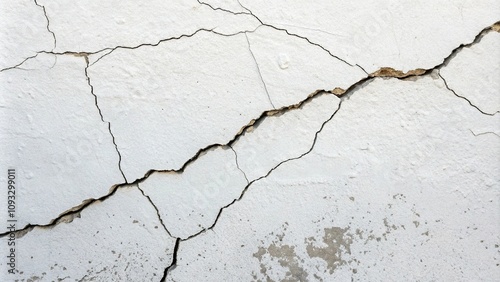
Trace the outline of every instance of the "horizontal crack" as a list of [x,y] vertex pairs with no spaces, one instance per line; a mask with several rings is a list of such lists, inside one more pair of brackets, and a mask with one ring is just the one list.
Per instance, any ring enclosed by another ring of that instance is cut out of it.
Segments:
[[[201,5],[207,6],[213,10],[216,11],[221,11],[233,14],[234,15],[239,15],[243,14],[245,15],[249,15],[254,16],[251,13],[247,12],[236,12],[225,9],[218,7],[214,7],[208,3],[197,0],[197,2]],[[241,3],[240,4],[241,6]]]
[[469,130],[475,137],[483,135],[492,134],[498,136],[496,137],[500,137],[500,135],[494,132],[490,132],[490,131],[478,133],[477,134],[473,131],[470,128]]
[[86,56],[95,55],[105,51],[110,51],[104,54],[91,64],[88,66],[91,66],[95,64],[103,58],[107,56],[116,50],[121,49],[134,50],[139,48],[148,46],[151,47],[155,47],[165,42],[179,40],[185,38],[189,38],[194,36],[201,32],[207,32],[226,37],[231,37],[239,34],[246,33],[250,33],[254,32],[259,27],[258,25],[255,29],[251,30],[244,30],[233,33],[227,34],[222,33],[214,31],[215,27],[211,29],[201,28],[189,34],[184,34],[163,39],[158,40],[156,43],[144,43],[133,46],[123,46],[121,45],[113,47],[108,47],[101,49],[97,51],[81,51],[79,52],[71,51],[55,52],[41,51],[37,53],[40,53],[56,55],[67,55]]

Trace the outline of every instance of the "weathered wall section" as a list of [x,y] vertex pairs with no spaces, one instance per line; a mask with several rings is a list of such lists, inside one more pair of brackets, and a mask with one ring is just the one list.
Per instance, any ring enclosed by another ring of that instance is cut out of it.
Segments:
[[257,0],[163,1],[82,1],[10,0],[0,6],[0,100],[1,190],[0,281],[496,281],[500,275],[500,23],[499,1],[329,1],[261,1]]

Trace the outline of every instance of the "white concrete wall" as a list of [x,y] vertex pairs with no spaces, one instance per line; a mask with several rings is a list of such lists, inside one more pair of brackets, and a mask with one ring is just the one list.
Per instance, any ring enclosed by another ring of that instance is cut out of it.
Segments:
[[0,171],[0,281],[499,281],[500,269],[500,2],[494,0],[342,1],[264,1],[256,0],[116,1],[6,0],[0,6]]

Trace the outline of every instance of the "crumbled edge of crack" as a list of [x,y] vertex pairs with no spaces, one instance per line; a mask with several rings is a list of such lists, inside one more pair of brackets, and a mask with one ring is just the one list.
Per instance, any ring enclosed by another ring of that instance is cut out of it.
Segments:
[[339,87],[336,87],[330,92],[337,96],[343,96],[341,95],[345,94],[346,90],[343,89]]
[[[332,113],[330,117],[321,124],[320,128],[316,131],[313,142],[308,150],[298,156],[287,159],[282,161],[269,170],[266,174],[255,179],[248,183],[241,192],[239,197],[235,199],[228,204],[220,208],[215,220],[209,227],[205,228],[194,234],[186,238],[182,238],[181,241],[186,241],[206,232],[207,231],[213,229],[216,225],[223,211],[242,199],[249,188],[252,184],[261,180],[267,177],[276,169],[285,163],[295,160],[299,159],[310,153],[313,149],[316,143],[318,136],[321,132],[327,123],[333,119],[333,118],[341,108],[342,102],[343,104],[344,99],[341,99],[336,110]],[[357,87],[353,87],[353,89]]]
[[[152,169],[146,172],[144,176],[132,182],[119,184],[113,186],[108,194],[96,199],[88,199],[83,201],[82,204],[72,208],[64,212],[47,224],[28,224],[24,227],[13,232],[15,233],[23,232],[27,229],[31,230],[35,227],[49,227],[58,224],[62,217],[82,211],[86,207],[95,202],[103,201],[114,194],[119,187],[137,184],[142,182],[155,172],[175,172],[182,173],[189,164],[193,162],[204,153],[213,148],[224,146],[230,146],[235,142],[246,132],[251,132],[257,124],[267,117],[282,113],[291,110],[299,108],[303,105],[322,93],[330,93],[334,94],[340,90],[333,91],[318,90],[312,93],[305,99],[295,104],[262,112],[258,118],[252,120],[247,124],[241,128],[235,136],[225,144],[221,144],[215,143],[198,150],[196,154],[184,163],[179,169],[159,170]],[[489,32],[494,30],[493,26],[500,26],[500,21],[481,30],[470,43],[461,44],[450,52],[448,56],[443,59],[443,61],[432,68],[421,71],[421,69],[416,70],[405,73],[404,72],[396,71],[397,76],[384,78],[394,78],[404,80],[413,77],[417,77],[432,74],[434,70],[438,70],[444,66],[459,52],[463,49],[471,46],[481,41],[482,37]],[[283,161],[274,168],[269,171],[265,176],[254,180],[248,184],[243,191],[240,197],[229,204],[221,208],[213,225],[182,240],[187,240],[213,228],[220,216],[222,211],[243,197],[244,193],[252,183],[266,177],[276,168],[282,164],[291,160],[301,158],[301,156]],[[352,85],[342,94],[337,96],[344,98],[348,98],[354,91],[377,78],[377,76],[373,76],[369,74]],[[81,55],[86,54],[88,59],[89,52],[66,52],[62,54]],[[9,235],[11,232],[0,233],[0,238]],[[149,44],[142,44],[136,47],[130,47],[130,49],[135,49]],[[316,133],[313,145],[316,141],[316,137],[321,130]],[[341,104],[339,104],[339,107],[332,116],[331,119],[339,109]],[[160,40],[155,46],[161,42],[167,40]],[[178,39],[188,35],[183,35],[177,38]],[[192,36],[201,30],[189,35]],[[401,73],[406,74],[401,78]],[[243,33],[246,31],[237,33],[235,34]],[[209,30],[204,30],[207,31],[214,32]]]
[[493,24],[491,27],[492,30],[498,32],[500,32],[500,22],[496,22],[498,23]]
[[[249,183],[242,191],[240,197],[234,200],[227,205],[221,208],[214,222],[211,226],[200,231],[182,240],[183,241],[188,240],[208,231],[206,230],[211,230],[216,224],[223,210],[242,199],[245,193],[253,183],[267,177],[277,168],[286,162],[302,158],[304,156],[310,153],[313,149],[319,134],[327,123],[332,119],[341,108],[341,106],[345,98],[349,98],[357,89],[363,87],[378,77],[394,78],[403,80],[407,80],[409,78],[433,74],[434,71],[446,66],[449,61],[461,50],[479,42],[485,34],[492,30],[491,26],[482,29],[480,33],[476,35],[473,41],[467,44],[462,44],[453,50],[441,63],[430,69],[418,69],[411,71],[405,73],[401,71],[397,71],[391,68],[383,68],[395,75],[389,77],[381,75],[385,73],[383,70],[379,76],[375,75],[369,75],[350,86],[340,97],[341,99],[337,109],[328,120],[323,123],[321,127],[316,133],[313,143],[308,151],[299,156],[285,160],[281,162],[270,170],[269,170],[267,174],[256,179]],[[309,96],[303,102],[309,99],[311,99],[326,91],[322,90],[319,90]],[[259,120],[253,121],[252,119],[251,124],[252,131]],[[272,115],[277,113],[274,111],[270,111]],[[244,135],[247,126],[242,132]],[[330,93],[336,94],[332,90]],[[237,137],[233,140],[236,141]],[[242,135],[238,135],[239,138]]]
[[390,67],[383,67],[378,70],[377,71],[370,74],[371,77],[378,77],[399,78],[406,78],[412,76],[419,76],[425,73],[427,69],[422,69],[420,68],[406,72],[400,71]]

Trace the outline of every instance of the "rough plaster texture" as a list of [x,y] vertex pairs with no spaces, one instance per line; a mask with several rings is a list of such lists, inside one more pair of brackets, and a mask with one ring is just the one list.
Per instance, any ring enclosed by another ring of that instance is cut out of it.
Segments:
[[[0,6],[0,114],[1,119],[0,198],[0,281],[497,281],[500,276],[500,52],[500,5],[498,1],[285,1],[232,0],[188,1],[10,1]],[[8,229],[7,168],[16,168],[16,232]],[[11,236],[15,237],[16,267],[11,275],[7,258]]]

